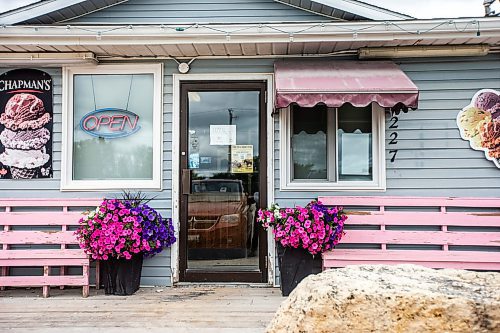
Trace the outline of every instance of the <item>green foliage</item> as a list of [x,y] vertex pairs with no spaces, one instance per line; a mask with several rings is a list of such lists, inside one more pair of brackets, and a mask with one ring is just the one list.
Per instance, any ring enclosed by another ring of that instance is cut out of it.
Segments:
[[150,198],[144,193],[140,191],[136,192],[134,192],[126,190],[122,190],[122,192],[121,199],[125,201],[125,202],[129,202],[132,207],[137,207],[142,204],[147,204],[157,196]]

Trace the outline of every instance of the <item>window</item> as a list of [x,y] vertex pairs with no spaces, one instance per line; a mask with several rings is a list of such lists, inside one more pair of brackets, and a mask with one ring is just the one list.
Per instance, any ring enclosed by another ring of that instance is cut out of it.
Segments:
[[65,88],[63,99],[63,151],[61,189],[66,190],[101,190],[130,188],[153,189],[161,189],[161,164],[162,146],[161,133],[162,113],[161,108],[162,66],[158,65],[106,65],[84,68],[68,68],[64,70],[63,80]]
[[324,105],[317,105],[313,107],[301,107],[297,105],[292,105],[285,111],[281,113],[281,140],[282,144],[281,155],[282,161],[286,161],[281,168],[282,190],[381,190],[385,189],[384,128],[384,118],[383,109],[375,104],[365,107],[355,107],[350,104],[345,104],[339,108],[329,108]]

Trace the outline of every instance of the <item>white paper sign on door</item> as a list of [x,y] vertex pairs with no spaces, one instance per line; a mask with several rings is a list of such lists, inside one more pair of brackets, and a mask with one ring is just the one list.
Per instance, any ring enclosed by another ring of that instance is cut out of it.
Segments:
[[210,125],[210,145],[236,145],[236,125]]

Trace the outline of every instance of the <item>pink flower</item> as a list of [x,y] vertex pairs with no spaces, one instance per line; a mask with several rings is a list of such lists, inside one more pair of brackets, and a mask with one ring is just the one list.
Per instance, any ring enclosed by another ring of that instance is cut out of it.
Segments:
[[344,221],[347,217],[343,213],[341,207],[328,208],[318,202],[313,201],[304,207],[300,207],[280,209],[279,218],[274,219],[277,210],[277,206],[273,204],[270,209],[263,210],[259,210],[258,216],[258,220],[265,228],[272,227],[275,240],[279,242],[284,246],[305,249],[312,254],[317,254],[332,248],[338,243],[343,234]]

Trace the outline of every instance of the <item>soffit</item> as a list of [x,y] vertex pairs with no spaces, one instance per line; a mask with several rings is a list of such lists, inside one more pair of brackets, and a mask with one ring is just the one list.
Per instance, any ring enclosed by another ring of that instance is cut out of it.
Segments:
[[499,38],[473,38],[434,40],[421,41],[417,43],[411,40],[406,41],[400,40],[388,42],[372,41],[313,42],[253,43],[234,43],[206,44],[202,43],[190,44],[155,44],[133,45],[7,45],[0,45],[0,52],[83,52],[87,51],[95,53],[99,58],[120,57],[167,57],[184,58],[207,57],[233,57],[256,56],[272,56],[293,55],[297,56],[340,54],[350,52],[354,54],[358,48],[367,47],[426,45],[462,45],[487,44],[494,45],[492,51],[498,50],[500,46]]
[[81,52],[90,51],[101,57],[184,57],[188,58],[208,56],[220,57],[231,56],[329,55],[331,53],[354,53],[361,47],[451,45],[488,44],[492,52],[496,52],[500,44],[500,18],[483,18],[481,19],[458,19],[453,21],[429,20],[371,22],[344,22],[321,24],[315,23],[285,24],[210,25],[190,26],[180,30],[175,26],[152,25],[146,26],[43,26],[39,27],[25,26],[10,26],[0,29],[0,52]]

